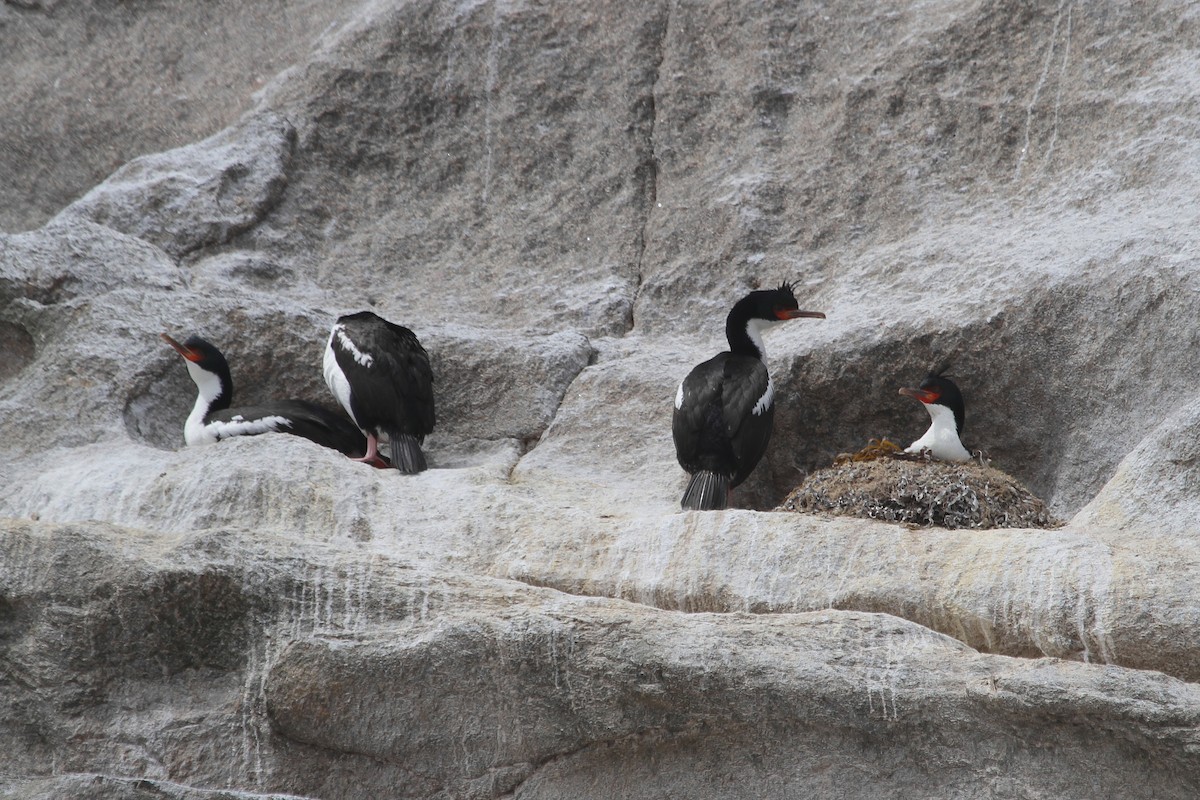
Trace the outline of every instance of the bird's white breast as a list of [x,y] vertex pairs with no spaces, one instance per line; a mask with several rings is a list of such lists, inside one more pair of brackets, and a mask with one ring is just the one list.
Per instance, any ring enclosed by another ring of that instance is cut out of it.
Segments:
[[217,375],[204,369],[193,362],[187,360],[186,365],[190,376],[198,389],[197,399],[185,423],[184,436],[186,444],[192,446],[210,443],[217,441],[217,437],[206,429],[204,420],[214,402],[222,393],[221,383]]
[[203,408],[202,413],[198,416],[194,410],[185,423],[184,432],[185,443],[189,446],[196,446],[206,444],[215,443],[218,439],[214,432],[210,431],[203,421]]
[[934,457],[944,461],[959,462],[970,460],[971,455],[961,443],[957,431],[957,427],[953,411],[946,406],[935,404],[924,404],[932,420],[930,427],[922,437],[906,448],[904,452],[916,454],[926,450]]
[[761,360],[765,362],[767,357],[764,343],[762,333],[775,325],[774,322],[757,318],[753,318],[747,321],[746,330],[747,334],[759,352]]
[[333,338],[338,335],[340,326],[335,326],[332,332],[323,356],[323,373],[325,381],[331,392],[348,415],[358,424],[351,409],[351,392],[349,382],[341,368],[338,364],[333,346]]

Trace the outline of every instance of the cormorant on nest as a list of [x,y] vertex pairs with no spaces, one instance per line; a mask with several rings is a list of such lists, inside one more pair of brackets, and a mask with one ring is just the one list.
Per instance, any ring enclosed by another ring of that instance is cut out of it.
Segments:
[[857,453],[839,455],[831,467],[813,472],[775,510],[803,512],[819,512],[946,528],[1050,528],[1059,524],[1042,501],[1010,475],[976,460],[956,464],[933,460],[926,455],[905,453],[898,445],[886,439],[872,440]]

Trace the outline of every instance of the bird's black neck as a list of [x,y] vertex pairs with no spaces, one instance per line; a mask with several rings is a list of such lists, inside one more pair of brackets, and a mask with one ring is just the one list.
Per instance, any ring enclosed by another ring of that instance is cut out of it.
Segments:
[[759,331],[768,321],[756,319],[753,313],[753,304],[748,302],[749,298],[744,298],[731,309],[726,322],[726,334],[731,354],[751,356],[765,361],[766,354]]

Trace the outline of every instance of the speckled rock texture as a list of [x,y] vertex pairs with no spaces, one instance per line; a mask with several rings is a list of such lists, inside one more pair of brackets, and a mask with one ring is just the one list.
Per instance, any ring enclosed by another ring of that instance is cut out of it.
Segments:
[[[0,426],[0,796],[20,798],[656,798],[660,797],[1185,798],[1200,797],[1200,392],[1200,328],[1194,321],[1200,289],[1200,12],[1184,2],[666,3],[569,2],[82,3],[0,3],[0,179]],[[416,331],[434,362],[439,425],[425,447],[432,469],[413,478],[370,468],[288,435],[182,448],[182,430],[195,390],[160,333],[205,335],[229,356],[240,403],[287,396],[330,402],[320,374],[323,342],[336,315],[368,307]],[[1043,499],[1062,527],[956,530],[772,511],[809,473],[873,436],[912,442],[929,419],[895,390],[948,361],[967,401],[964,441]],[[798,279],[801,304],[828,317],[785,324],[765,336],[778,411],[771,449],[726,512],[679,512],[684,483],[669,436],[674,388],[691,367],[722,349],[724,313],[748,289]]]

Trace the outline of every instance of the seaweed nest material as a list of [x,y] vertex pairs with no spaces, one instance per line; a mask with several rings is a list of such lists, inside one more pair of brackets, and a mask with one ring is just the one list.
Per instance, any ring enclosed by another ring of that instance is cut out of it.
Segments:
[[1043,502],[1010,475],[974,461],[963,464],[952,464],[904,454],[897,445],[885,440],[874,440],[858,454],[838,456],[832,467],[813,472],[776,510],[803,512],[821,512],[945,528],[1050,528],[1060,524],[1050,513]]

